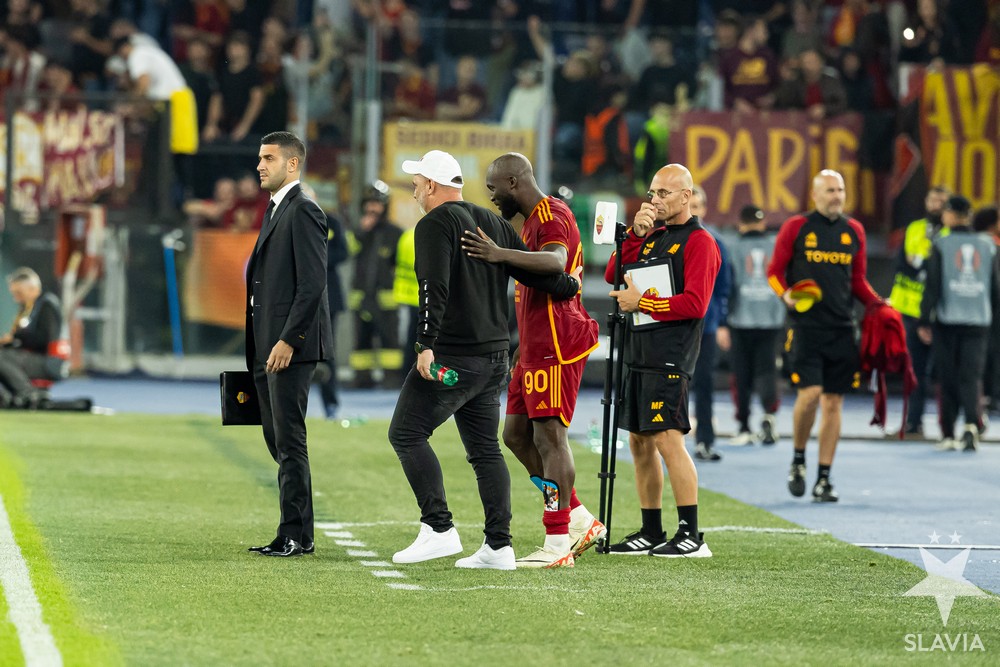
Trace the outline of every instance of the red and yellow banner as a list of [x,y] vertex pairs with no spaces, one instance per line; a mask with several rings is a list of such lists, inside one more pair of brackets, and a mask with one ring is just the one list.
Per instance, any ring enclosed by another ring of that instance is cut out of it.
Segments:
[[942,185],[969,198],[975,207],[996,203],[1000,192],[998,181],[1000,157],[1000,73],[985,64],[968,68],[948,68],[943,71],[917,71],[909,82],[920,95],[920,141],[928,185]]
[[776,224],[793,215],[811,208],[810,192],[813,175],[824,169],[834,169],[844,176],[847,193],[846,211],[861,220],[879,220],[883,206],[882,197],[877,194],[876,180],[872,171],[860,168],[858,157],[863,118],[856,114],[847,114],[818,123],[811,121],[804,112],[775,112],[750,115],[724,112],[689,112],[681,115],[670,139],[670,161],[683,164],[690,169],[695,183],[705,189],[708,201],[707,221],[714,224],[731,225],[738,221],[740,209],[747,204],[757,205],[765,211],[769,223]]
[[[123,132],[122,117],[118,114],[81,107],[34,113],[17,112],[14,116],[13,205],[29,218],[37,216],[40,209],[57,207],[73,203],[89,203],[101,192],[121,183],[123,179]],[[0,123],[0,199],[4,196],[6,181],[6,151],[8,126]]]
[[237,233],[219,230],[200,230],[195,232],[192,244],[192,252],[184,275],[183,296],[183,310],[186,321],[240,329],[245,328],[246,306],[246,294],[245,279],[247,264],[257,239],[257,232]]

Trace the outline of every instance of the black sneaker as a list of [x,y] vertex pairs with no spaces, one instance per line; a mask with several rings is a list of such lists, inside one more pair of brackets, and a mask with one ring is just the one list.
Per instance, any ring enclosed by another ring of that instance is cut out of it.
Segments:
[[776,419],[774,415],[768,414],[763,419],[761,423],[761,443],[764,445],[771,445],[775,444],[777,440],[776,431]]
[[828,502],[833,503],[839,501],[839,496],[827,478],[820,478],[816,483],[813,489],[813,502]]
[[670,558],[712,558],[712,553],[704,541],[704,533],[698,533],[696,538],[689,533],[679,531],[671,540],[648,551],[651,556]]
[[652,548],[665,542],[666,537],[664,533],[657,537],[652,537],[644,534],[639,530],[625,537],[620,543],[609,546],[608,553],[620,555],[647,555]]
[[696,443],[695,452],[695,458],[704,461],[721,461],[721,455],[714,450],[713,446],[702,442]]
[[788,489],[791,494],[796,497],[802,497],[805,493],[805,478],[806,466],[803,464],[797,464],[793,463],[790,470],[788,478]]
[[966,452],[976,452],[978,448],[979,433],[975,425],[966,425],[965,429],[962,434],[960,442],[956,448]]

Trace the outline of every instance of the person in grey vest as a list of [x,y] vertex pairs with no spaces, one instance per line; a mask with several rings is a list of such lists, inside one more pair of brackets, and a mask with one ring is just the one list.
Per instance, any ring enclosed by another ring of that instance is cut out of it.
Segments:
[[[751,445],[758,440],[766,445],[773,445],[777,439],[775,414],[781,402],[777,387],[777,346],[785,320],[786,308],[768,284],[766,269],[774,252],[775,233],[767,233],[764,212],[755,205],[742,207],[738,229],[740,236],[730,247],[732,278],[732,287],[729,301],[728,324],[731,340],[731,363],[734,379],[734,397],[739,430],[730,443],[739,446]],[[750,428],[750,403],[754,390],[759,396],[764,413],[759,434],[754,434]]]
[[[946,203],[942,221],[951,231],[949,235],[937,238],[934,242],[927,270],[927,283],[922,301],[918,333],[925,344],[933,344],[933,354],[940,384],[940,405],[939,418],[942,437],[937,449],[975,451],[984,426],[980,408],[980,400],[988,337],[993,311],[1000,300],[1000,262],[994,241],[987,235],[975,233],[970,225],[971,204],[964,196],[953,196]],[[959,441],[955,440],[955,424],[960,406],[964,412],[965,425]]]

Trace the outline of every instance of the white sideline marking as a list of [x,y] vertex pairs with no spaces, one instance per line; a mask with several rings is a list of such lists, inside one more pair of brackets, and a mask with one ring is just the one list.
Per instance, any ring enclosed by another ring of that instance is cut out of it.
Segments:
[[422,586],[414,584],[391,582],[386,584],[389,588],[401,590],[423,590]]
[[359,561],[362,566],[369,567],[391,567],[391,563],[384,561],[377,560],[373,561],[363,560]]
[[358,540],[347,540],[335,539],[334,542],[336,545],[344,547],[365,547],[366,545],[362,542]]
[[377,552],[369,550],[364,550],[348,549],[346,553],[350,556],[358,558],[375,558],[378,556]]
[[328,537],[334,538],[353,539],[354,535],[350,532],[346,531],[324,531],[324,534]]
[[43,620],[41,607],[33,589],[28,569],[16,541],[1,496],[0,499],[0,588],[4,593],[9,611],[7,615],[17,631],[26,667],[62,666],[62,659],[50,630]]
[[933,550],[937,549],[952,550],[964,549],[994,551],[1000,551],[1000,545],[994,545],[938,544],[896,544],[874,543],[854,543],[854,546],[876,549],[918,549]]
[[314,525],[315,528],[321,530],[340,530],[343,526],[343,524],[338,522],[315,522]]
[[817,530],[798,528],[759,527],[749,526],[733,526],[727,525],[725,526],[698,528],[704,532],[737,532],[760,533],[790,534],[811,535],[826,535],[830,532],[826,530]]
[[377,577],[398,578],[404,578],[407,576],[405,574],[399,571],[395,570],[373,570],[372,574]]

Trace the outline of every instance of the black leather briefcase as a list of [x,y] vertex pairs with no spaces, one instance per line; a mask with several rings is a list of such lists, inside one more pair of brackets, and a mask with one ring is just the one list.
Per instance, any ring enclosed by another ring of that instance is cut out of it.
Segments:
[[247,371],[229,371],[220,373],[222,421],[223,425],[258,425],[262,423],[257,393],[252,374]]

